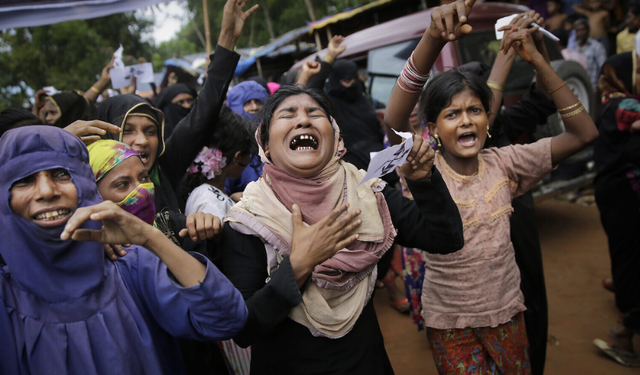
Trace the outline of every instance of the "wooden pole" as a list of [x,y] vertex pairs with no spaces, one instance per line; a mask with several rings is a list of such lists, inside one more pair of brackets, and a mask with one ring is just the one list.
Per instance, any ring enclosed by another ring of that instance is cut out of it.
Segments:
[[275,40],[276,36],[273,28],[270,16],[268,12],[268,8],[265,0],[261,0],[261,6],[259,7],[263,8],[264,13],[266,22],[267,29],[269,34],[270,38],[271,41]]
[[208,13],[207,0],[202,0],[203,4],[203,12],[205,32],[206,44],[206,48],[207,56],[211,55],[212,49],[211,44],[210,23]]
[[259,76],[263,78],[264,78],[261,64],[260,59],[261,58],[257,58],[256,61],[256,65],[258,73]]
[[317,20],[313,6],[311,0],[305,0],[306,5],[312,22],[316,21]]

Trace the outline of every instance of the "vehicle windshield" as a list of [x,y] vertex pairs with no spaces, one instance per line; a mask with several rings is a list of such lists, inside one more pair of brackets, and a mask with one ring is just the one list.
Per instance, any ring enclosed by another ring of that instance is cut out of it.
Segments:
[[404,66],[405,63],[417,45],[420,39],[416,39],[407,41],[369,51],[367,69],[369,77],[370,96],[376,108],[385,108],[397,79]]

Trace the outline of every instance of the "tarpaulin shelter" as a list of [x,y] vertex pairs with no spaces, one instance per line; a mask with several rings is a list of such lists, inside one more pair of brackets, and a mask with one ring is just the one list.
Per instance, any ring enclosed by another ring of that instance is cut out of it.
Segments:
[[0,29],[4,29],[39,26],[52,24],[71,20],[95,18],[134,10],[171,0],[1,0],[0,5]]

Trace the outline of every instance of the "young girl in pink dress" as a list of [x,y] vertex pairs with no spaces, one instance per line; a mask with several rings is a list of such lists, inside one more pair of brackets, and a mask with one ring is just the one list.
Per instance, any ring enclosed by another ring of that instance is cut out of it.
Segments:
[[[442,374],[456,372],[530,374],[531,370],[528,357],[528,342],[522,313],[525,309],[523,297],[519,287],[520,277],[510,237],[511,200],[532,187],[560,162],[594,141],[598,133],[589,114],[567,86],[537,50],[531,36],[535,29],[508,28],[500,49],[506,53],[511,47],[535,69],[559,110],[566,129],[562,134],[530,144],[482,149],[489,132],[489,115],[492,97],[491,88],[475,75],[452,70],[437,75],[431,80],[420,102],[420,114],[427,123],[431,134],[439,148],[435,162],[459,210],[463,222],[465,245],[462,250],[451,254],[426,254],[427,259],[422,299],[422,314],[438,371]],[[412,131],[406,125],[411,110],[417,101],[428,74],[439,51],[446,42],[458,39],[472,30],[466,23],[473,1],[467,1],[464,7],[450,8],[448,13],[432,11],[430,26],[408,61],[390,98],[385,120],[387,125],[399,130]],[[399,141],[389,133],[392,143]],[[442,32],[441,24],[446,24],[446,32]]]

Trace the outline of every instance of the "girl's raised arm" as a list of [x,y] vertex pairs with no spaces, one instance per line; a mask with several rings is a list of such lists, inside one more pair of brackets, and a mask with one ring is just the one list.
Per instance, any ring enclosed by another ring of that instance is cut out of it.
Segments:
[[456,1],[433,9],[431,13],[431,22],[406,65],[400,77],[393,90],[388,103],[384,121],[387,128],[387,133],[391,144],[398,144],[403,140],[388,128],[405,131],[413,132],[408,122],[409,116],[419,98],[422,88],[428,78],[431,68],[442,48],[450,41],[455,41],[472,31],[471,26],[466,24],[467,19],[475,0],[458,0]]
[[598,136],[598,131],[588,112],[567,85],[546,61],[541,53],[537,50],[531,34],[536,31],[537,27],[530,29],[523,29],[504,27],[505,36],[499,48],[506,54],[509,48],[514,48],[521,58],[531,64],[538,74],[538,79],[542,81],[544,85],[548,89],[548,93],[556,105],[565,126],[564,132],[552,138],[551,144],[552,162],[554,166],[563,160],[579,151],[594,141]]

